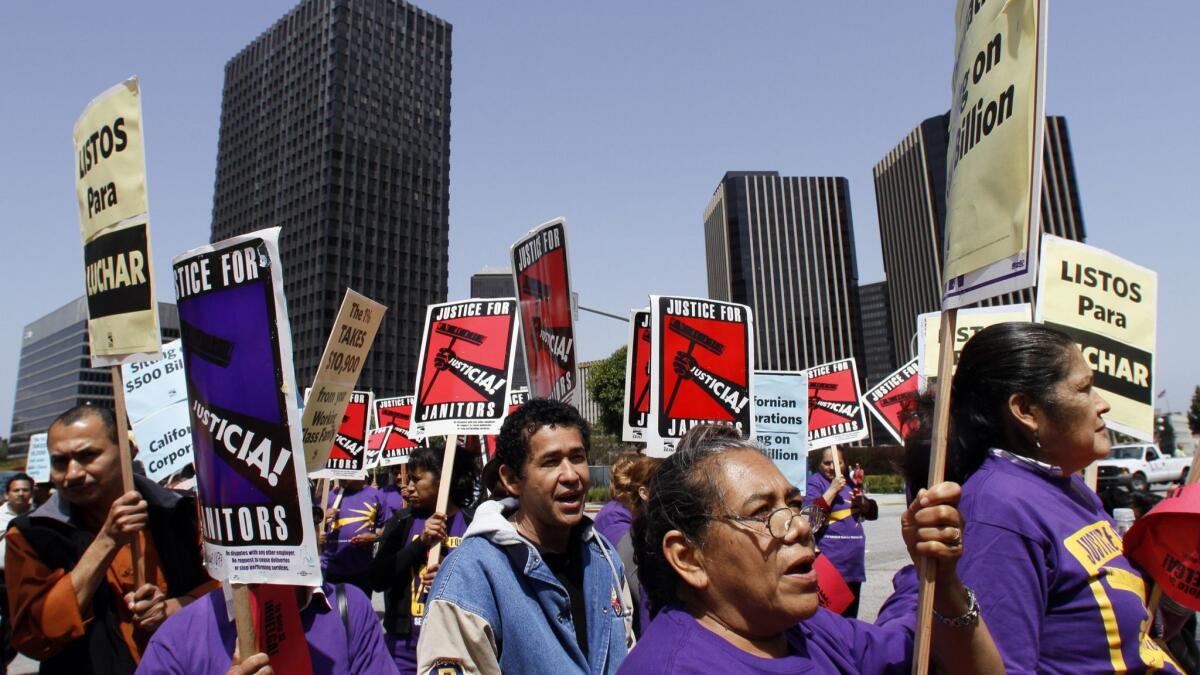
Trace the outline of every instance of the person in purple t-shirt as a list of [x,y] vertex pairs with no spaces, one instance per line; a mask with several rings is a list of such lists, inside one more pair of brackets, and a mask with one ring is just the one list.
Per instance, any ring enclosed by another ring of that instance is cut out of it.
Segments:
[[[865,579],[865,534],[861,520],[875,520],[878,516],[878,505],[848,484],[846,476],[847,470],[844,454],[834,448],[825,448],[817,471],[810,475],[806,488],[804,505],[815,504],[826,513],[826,525],[817,533],[816,542],[819,550],[843,577],[854,596],[854,600],[842,613],[845,617],[856,618],[858,614],[861,587]],[[833,454],[836,450],[843,474],[836,477]]]
[[383,524],[384,504],[382,496],[377,489],[367,486],[364,480],[344,480],[341,485],[330,492],[326,519],[323,525],[323,536],[320,558],[325,580],[331,583],[352,583],[369,595],[371,591],[368,576],[368,567],[372,558],[373,548]]
[[401,674],[417,673],[416,650],[429,591],[439,566],[428,567],[426,562],[430,548],[439,542],[443,544],[443,558],[458,546],[472,518],[471,505],[478,473],[473,455],[456,452],[445,513],[436,513],[444,453],[441,448],[421,447],[413,450],[408,463],[408,507],[390,517],[381,536],[379,548],[369,568],[373,590],[385,592],[385,611],[383,620],[386,644]]
[[[916,578],[910,575],[902,598],[889,600],[888,620],[881,625],[867,624],[818,608],[812,527],[820,525],[825,513],[816,507],[803,507],[799,488],[790,484],[755,442],[717,437],[691,444],[685,436],[678,451],[664,462],[649,483],[650,498],[633,529],[641,579],[659,610],[645,634],[623,663],[620,674],[739,672],[743,673],[908,673],[912,665]],[[961,519],[955,507],[960,491],[956,484],[942,483],[920,492],[901,519],[902,534],[914,561],[927,557],[936,565],[932,646],[934,662],[954,673],[999,672],[999,656],[970,592],[958,579],[955,565],[961,554]]]
[[611,464],[610,500],[600,509],[594,520],[594,528],[603,535],[615,546],[631,525],[637,498],[636,489],[630,490],[629,471],[642,456],[636,453],[628,452],[618,456]]
[[392,480],[391,484],[378,488],[383,500],[384,510],[381,522],[385,522],[393,515],[405,508],[405,491],[406,486],[402,484],[401,477],[400,465],[392,466],[389,473]]
[[1146,635],[1146,585],[1142,573],[1123,556],[1121,539],[1098,497],[1076,474],[1109,452],[1110,443],[1103,415],[1110,407],[1094,388],[1095,376],[1072,337],[1043,325],[1006,322],[977,332],[963,348],[953,380],[948,466],[951,479],[963,481],[961,509],[965,518],[964,555],[959,566],[963,580],[975,589],[1008,673],[1069,672],[1181,671],[1166,650]]

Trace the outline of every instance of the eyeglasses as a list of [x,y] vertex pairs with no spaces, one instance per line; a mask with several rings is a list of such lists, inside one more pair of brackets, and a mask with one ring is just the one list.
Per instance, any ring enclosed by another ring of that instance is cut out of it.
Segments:
[[718,519],[744,523],[755,522],[765,525],[768,533],[776,539],[783,539],[789,531],[795,519],[800,519],[802,523],[807,523],[813,533],[819,530],[825,522],[825,512],[814,503],[798,509],[790,506],[781,507],[764,516],[707,515],[711,519]]

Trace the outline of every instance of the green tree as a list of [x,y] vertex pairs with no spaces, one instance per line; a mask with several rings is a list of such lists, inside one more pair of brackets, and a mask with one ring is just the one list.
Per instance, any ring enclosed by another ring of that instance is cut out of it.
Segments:
[[1193,435],[1200,435],[1200,386],[1197,386],[1195,390],[1187,416],[1188,425],[1190,430]]
[[1168,414],[1164,414],[1156,419],[1156,432],[1159,448],[1166,454],[1173,454],[1176,446],[1176,435]]
[[625,384],[625,371],[627,356],[627,346],[620,346],[610,357],[590,368],[588,390],[592,398],[600,407],[599,425],[604,432],[619,438],[621,434]]

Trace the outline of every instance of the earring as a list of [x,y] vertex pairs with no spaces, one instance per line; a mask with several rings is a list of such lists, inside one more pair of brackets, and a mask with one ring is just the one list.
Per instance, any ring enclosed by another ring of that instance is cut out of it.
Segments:
[[1039,452],[1043,449],[1040,443],[1040,438],[1037,432],[1035,430],[1034,435],[1035,446]]

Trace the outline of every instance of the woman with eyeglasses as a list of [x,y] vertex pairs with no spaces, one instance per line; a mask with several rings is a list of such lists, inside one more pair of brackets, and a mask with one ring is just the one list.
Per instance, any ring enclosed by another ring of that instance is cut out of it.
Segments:
[[[912,657],[916,604],[915,576],[908,575],[909,587],[888,599],[877,626],[845,618],[818,607],[813,535],[825,516],[818,507],[803,508],[800,490],[789,483],[756,443],[717,436],[695,443],[684,442],[651,478],[649,502],[633,526],[641,579],[658,614],[623,664],[620,673],[775,673],[779,672],[864,673],[909,672]],[[937,564],[933,653],[935,661],[955,673],[1000,672],[1000,661],[971,594],[959,581],[954,566],[961,553],[958,485],[943,483],[920,493],[902,517],[904,539],[914,560],[927,556]]]

